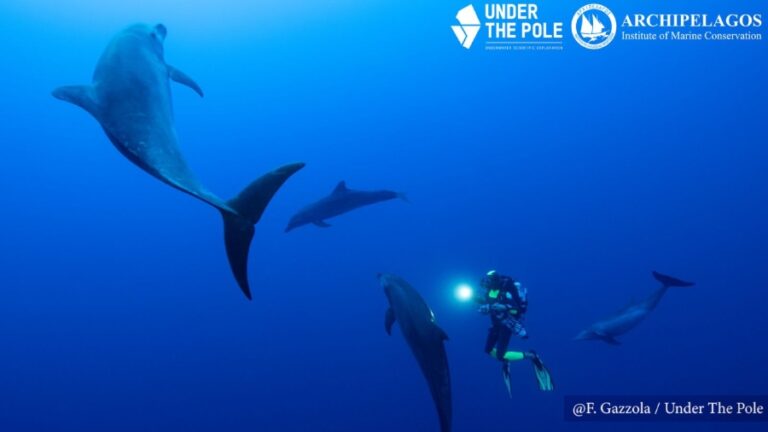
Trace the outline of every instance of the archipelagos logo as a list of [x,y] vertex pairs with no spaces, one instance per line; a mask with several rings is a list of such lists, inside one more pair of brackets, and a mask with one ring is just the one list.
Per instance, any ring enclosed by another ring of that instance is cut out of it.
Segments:
[[617,31],[617,23],[614,14],[606,7],[600,4],[589,4],[579,9],[574,15],[571,22],[571,30],[574,38],[578,44],[585,48],[593,50],[601,49],[610,44],[616,35]]
[[717,14],[695,13],[635,13],[625,15],[621,23],[621,39],[628,41],[711,41],[717,42],[740,41],[763,41],[763,18],[761,13],[737,13]]

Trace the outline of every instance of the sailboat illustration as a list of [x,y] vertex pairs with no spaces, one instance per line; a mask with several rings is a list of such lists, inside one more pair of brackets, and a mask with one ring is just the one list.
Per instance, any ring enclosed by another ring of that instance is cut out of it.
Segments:
[[583,38],[589,38],[589,42],[594,42],[597,38],[602,37],[607,37],[604,25],[598,20],[593,13],[591,17],[591,24],[584,14],[581,17],[581,24],[580,33]]

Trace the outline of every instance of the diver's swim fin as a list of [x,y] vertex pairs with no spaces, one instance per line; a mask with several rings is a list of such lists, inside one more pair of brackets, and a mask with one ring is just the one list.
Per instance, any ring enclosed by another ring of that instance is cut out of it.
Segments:
[[508,362],[502,362],[502,373],[505,385],[507,390],[510,397],[511,399],[512,395],[510,378],[509,367],[510,363]]
[[554,386],[549,372],[543,363],[538,355],[533,351],[530,352],[534,355],[531,358],[534,368],[535,374],[539,387],[540,391],[550,391],[554,390]]

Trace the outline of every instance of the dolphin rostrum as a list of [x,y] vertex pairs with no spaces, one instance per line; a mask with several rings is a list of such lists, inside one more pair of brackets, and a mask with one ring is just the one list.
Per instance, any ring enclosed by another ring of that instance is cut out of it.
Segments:
[[627,332],[643,321],[650,312],[654,310],[669,287],[689,287],[694,285],[694,283],[684,281],[653,271],[653,277],[663,285],[647,298],[638,302],[632,302],[616,314],[609,318],[597,322],[577,335],[575,340],[600,340],[613,345],[618,345],[621,343],[615,337]]
[[391,274],[379,274],[378,279],[385,292],[390,305],[385,314],[385,329],[390,335],[392,326],[397,321],[405,339],[416,359],[427,382],[436,407],[442,432],[449,432],[451,428],[452,403],[450,377],[448,363],[443,341],[448,339],[447,335],[435,322],[434,314],[416,290],[402,278]]
[[397,198],[399,198],[407,202],[408,200],[405,194],[387,190],[363,191],[348,189],[346,185],[345,181],[340,181],[330,195],[302,209],[291,218],[285,230],[287,232],[297,227],[309,224],[313,224],[319,227],[326,228],[331,226],[325,220],[348,212],[361,207]]
[[224,200],[207,190],[195,177],[184,160],[178,147],[174,124],[169,79],[188,86],[202,97],[203,91],[189,76],[165,62],[163,43],[168,31],[163,24],[154,25],[135,24],[115,35],[104,51],[95,69],[90,85],[59,87],[52,92],[54,97],[77,105],[89,112],[100,124],[113,145],[127,158],[141,169],[165,183],[211,205],[220,211],[224,220],[226,249],[231,269],[242,291],[250,299],[251,295],[247,274],[247,263],[249,247],[255,231],[254,226],[260,219],[271,198],[289,177],[303,167],[303,163],[289,164],[266,174],[253,182],[232,199]]

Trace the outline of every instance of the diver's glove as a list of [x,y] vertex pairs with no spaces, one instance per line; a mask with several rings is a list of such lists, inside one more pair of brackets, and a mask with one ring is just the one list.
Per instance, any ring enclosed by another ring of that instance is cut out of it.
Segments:
[[489,314],[490,310],[490,305],[486,304],[482,304],[478,309],[478,313],[479,312],[483,314]]
[[515,325],[514,332],[515,334],[522,339],[528,339],[529,337],[527,331],[523,325],[518,322],[517,321]]

